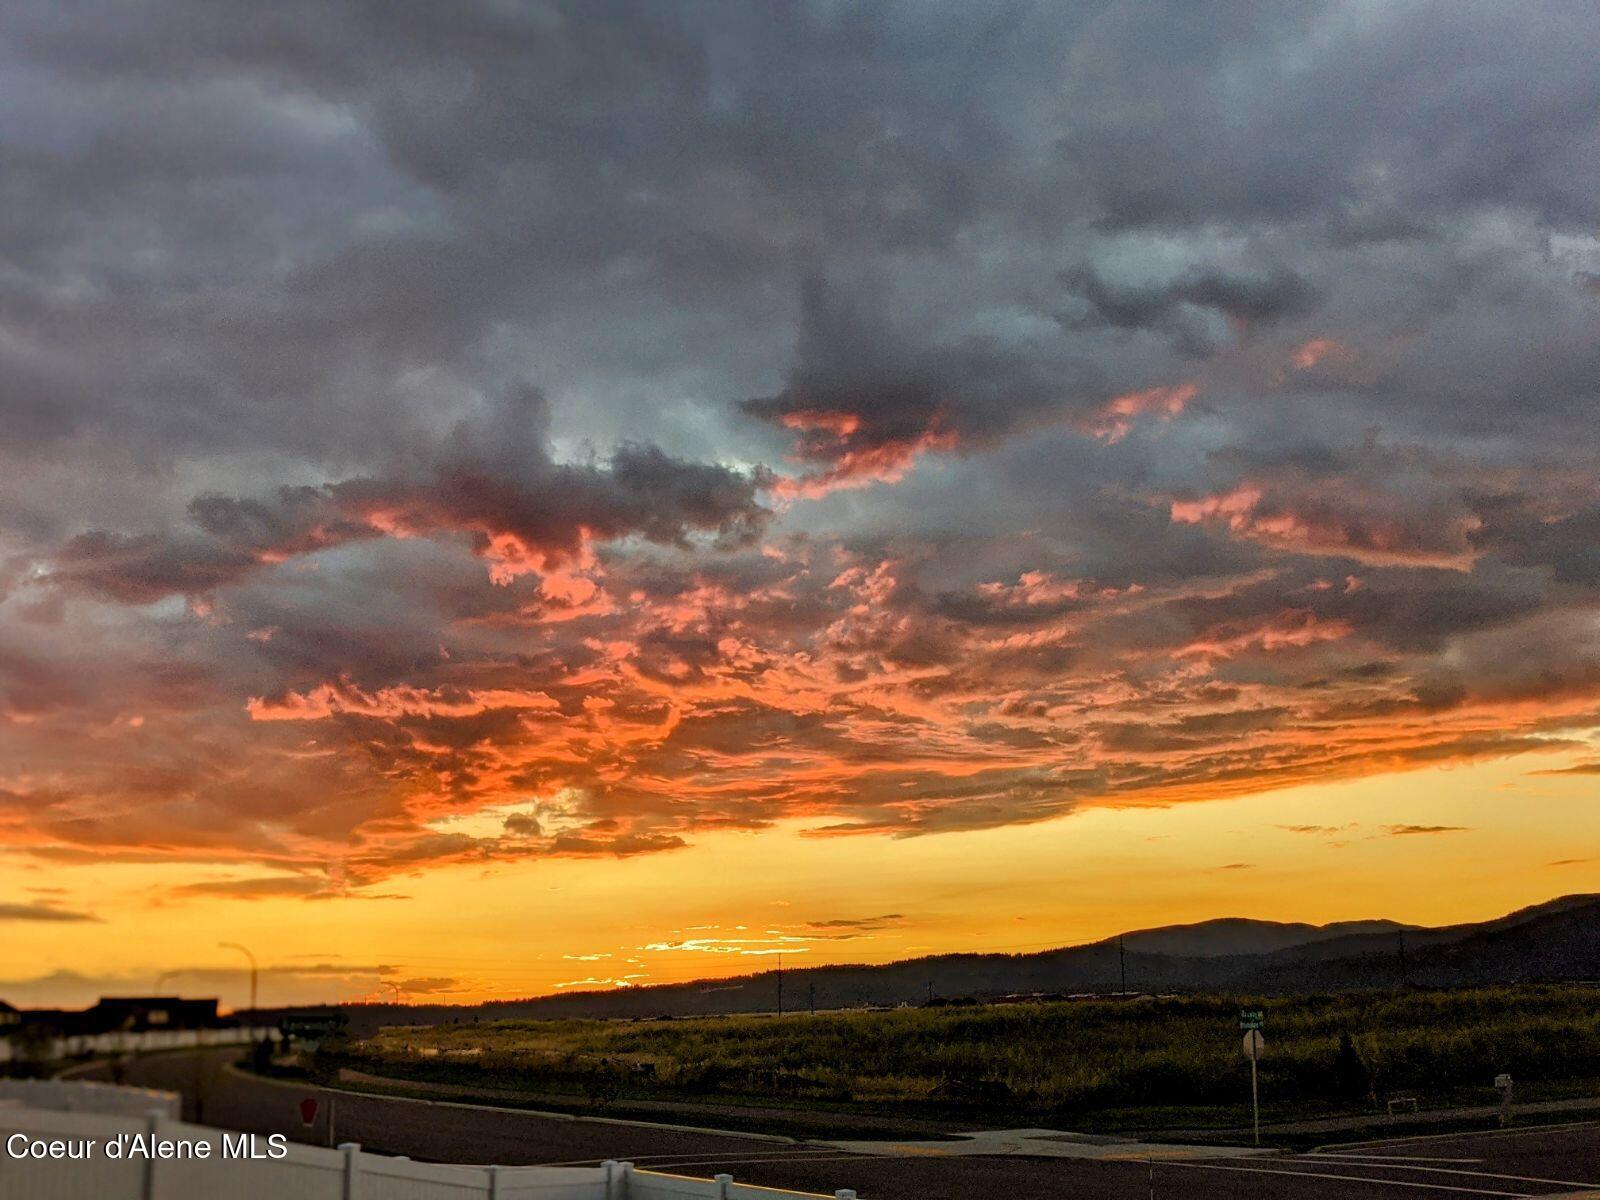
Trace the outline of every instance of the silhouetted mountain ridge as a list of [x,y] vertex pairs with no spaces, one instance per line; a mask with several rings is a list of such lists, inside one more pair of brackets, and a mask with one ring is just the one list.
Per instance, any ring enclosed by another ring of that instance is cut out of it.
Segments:
[[1301,945],[1364,934],[1390,934],[1402,927],[1393,921],[1381,920],[1337,922],[1325,925],[1263,921],[1246,918],[1222,918],[1202,922],[1135,931],[1120,935],[1124,947],[1142,952],[1184,957],[1214,957],[1266,953]]
[[1380,920],[1315,925],[1234,918],[1134,931],[1095,943],[1024,954],[976,953],[936,955],[884,964],[820,966],[725,979],[548,996],[476,1006],[369,1006],[359,1023],[434,1022],[470,1015],[474,1019],[561,1017],[654,1017],[773,1011],[781,1005],[786,1011],[893,1005],[954,998],[993,999],[1012,995],[1110,993],[1129,991],[1156,992],[1218,990],[1278,994],[1410,985],[1440,987],[1537,980],[1600,979],[1600,895],[1571,895],[1487,921],[1423,928]]

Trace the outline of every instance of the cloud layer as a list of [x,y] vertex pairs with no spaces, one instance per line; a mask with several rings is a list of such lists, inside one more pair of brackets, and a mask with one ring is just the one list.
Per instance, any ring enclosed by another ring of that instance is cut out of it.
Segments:
[[[1591,64],[1600,18],[1579,6],[1309,4],[1270,14],[1245,4],[500,5],[225,4],[140,0],[90,18],[67,6],[17,3],[2,15],[0,257],[0,844],[42,859],[237,864],[243,882],[181,876],[172,899],[346,896],[439,862],[670,852],[705,830],[804,819],[817,836],[910,835],[1039,821],[1097,803],[1163,803],[1576,745],[1600,721],[1600,451],[1593,422],[1600,369],[1600,84]],[[67,911],[13,904],[6,919],[71,920]]]

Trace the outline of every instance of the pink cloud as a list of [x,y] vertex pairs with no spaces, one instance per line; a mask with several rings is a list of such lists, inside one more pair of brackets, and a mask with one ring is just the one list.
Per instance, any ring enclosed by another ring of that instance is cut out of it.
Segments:
[[1476,514],[1458,507],[1380,491],[1351,478],[1306,479],[1287,477],[1266,482],[1244,481],[1229,489],[1194,498],[1168,500],[1169,519],[1178,524],[1213,525],[1240,539],[1294,553],[1343,556],[1374,565],[1426,565],[1468,571],[1478,555],[1470,538],[1483,524]]
[[1354,351],[1338,340],[1328,337],[1318,337],[1306,341],[1293,349],[1290,354],[1290,361],[1298,370],[1309,370],[1325,360],[1340,361],[1354,357]]
[[1086,426],[1089,432],[1110,444],[1120,441],[1129,433],[1137,419],[1150,414],[1165,422],[1182,413],[1198,393],[1198,385],[1189,381],[1179,384],[1127,393],[1113,397],[1090,418]]

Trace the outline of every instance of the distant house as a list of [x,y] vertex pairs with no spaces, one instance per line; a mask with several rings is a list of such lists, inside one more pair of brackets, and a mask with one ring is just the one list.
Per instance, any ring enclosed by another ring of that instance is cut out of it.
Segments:
[[218,1023],[218,999],[184,999],[177,997],[104,997],[82,1014],[84,1025],[98,1031],[142,1031],[166,1029],[190,1029],[215,1027]]
[[51,1033],[62,1034],[72,1031],[71,1027],[79,1014],[73,1011],[57,1009],[27,1009],[19,1011],[20,1025],[24,1027],[36,1027]]
[[109,1033],[217,1028],[233,1023],[218,1018],[218,999],[185,999],[173,996],[149,997],[103,997],[93,1006],[85,1010],[43,1009],[18,1010],[0,1002],[0,1032],[8,1026],[30,1028],[54,1036],[73,1036]]

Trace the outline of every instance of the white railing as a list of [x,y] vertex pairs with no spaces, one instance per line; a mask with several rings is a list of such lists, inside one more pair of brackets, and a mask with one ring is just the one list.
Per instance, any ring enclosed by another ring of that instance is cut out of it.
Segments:
[[[430,1164],[367,1153],[354,1143],[328,1149],[174,1121],[168,1105],[159,1103],[140,1118],[89,1111],[90,1103],[113,1104],[103,1093],[125,1091],[134,1099],[150,1092],[55,1080],[53,1089],[33,1092],[25,1108],[13,1097],[0,1095],[0,1200],[192,1200],[196,1197],[227,1197],[231,1200],[353,1200],[752,1200],[797,1200],[814,1194],[740,1186],[724,1175],[708,1180],[639,1171],[628,1162],[607,1162],[595,1167],[477,1167]],[[145,1146],[164,1144],[170,1157],[151,1157]],[[825,1200],[855,1200],[855,1192],[844,1190]]]
[[[256,1042],[264,1038],[275,1039],[279,1036],[276,1029],[268,1027],[236,1027],[232,1028],[153,1030],[136,1032],[124,1031],[76,1035],[54,1038],[32,1050],[30,1057],[55,1060],[87,1055],[244,1044]],[[0,1038],[0,1064],[24,1056],[10,1039]]]

